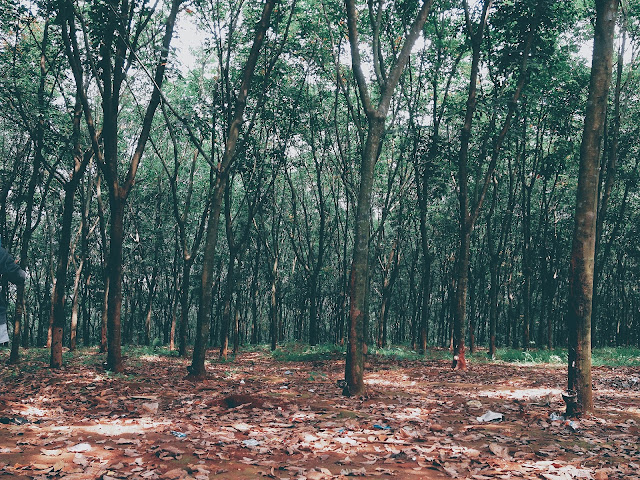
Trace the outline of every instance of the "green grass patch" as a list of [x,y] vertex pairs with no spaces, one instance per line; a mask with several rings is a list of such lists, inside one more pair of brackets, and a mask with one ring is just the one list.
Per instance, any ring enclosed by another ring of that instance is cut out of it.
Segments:
[[382,348],[378,348],[374,346],[371,346],[368,351],[369,355],[377,355],[383,357],[389,357],[398,360],[420,360],[424,359],[424,355],[422,355],[415,351],[407,347],[399,346],[391,346]]
[[271,353],[272,358],[278,361],[310,361],[325,360],[335,358],[343,358],[345,351],[344,347],[333,344],[325,344],[313,346],[295,343],[284,344]]
[[592,355],[592,364],[595,366],[608,366],[612,367],[621,366],[640,366],[640,348],[636,347],[606,347],[593,350]]
[[[528,364],[543,364],[562,365],[567,362],[567,349],[532,349],[524,351],[519,349],[503,348],[496,351],[495,360],[507,363]],[[486,352],[483,353],[486,359]]]
[[179,351],[175,350],[171,351],[168,347],[164,346],[153,345],[145,346],[135,345],[137,346],[123,346],[122,351],[123,355],[125,355],[131,358],[140,358],[146,356],[171,357],[179,357]]
[[[493,360],[489,358],[486,349],[477,350],[474,354],[467,352],[466,357],[471,363],[482,364],[497,362],[515,364],[564,366],[567,361],[567,348],[545,349],[531,349],[526,351],[510,348],[499,348]],[[343,358],[345,351],[343,347],[331,344],[325,344],[312,347],[304,344],[294,343],[280,346],[276,351],[270,353],[276,361],[315,361],[336,358]],[[406,346],[393,346],[382,348],[371,346],[368,352],[369,356],[387,357],[395,360],[422,361],[450,361],[453,356],[447,348],[430,348],[424,355]],[[594,366],[640,366],[640,348],[634,347],[606,347],[592,350],[592,362]]]

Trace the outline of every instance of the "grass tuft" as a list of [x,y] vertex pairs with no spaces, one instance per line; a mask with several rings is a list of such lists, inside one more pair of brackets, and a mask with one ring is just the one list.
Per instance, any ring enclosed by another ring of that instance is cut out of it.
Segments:
[[332,358],[343,358],[345,351],[344,347],[333,344],[325,344],[313,346],[296,343],[285,344],[270,353],[274,359],[278,361],[311,361],[324,360]]

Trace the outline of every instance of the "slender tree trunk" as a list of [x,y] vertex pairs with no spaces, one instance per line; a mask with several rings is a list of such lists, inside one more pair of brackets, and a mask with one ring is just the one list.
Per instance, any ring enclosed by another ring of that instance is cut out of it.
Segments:
[[[83,334],[82,332],[83,345],[86,347],[92,344],[91,329],[91,313],[90,296],[91,274],[87,274],[84,281],[81,306],[83,322]],[[90,266],[88,265],[86,270],[91,270]],[[86,260],[87,263],[89,261],[88,256]]]
[[195,342],[192,363],[189,369],[191,377],[196,378],[206,376],[205,361],[206,351],[208,344],[213,282],[213,269],[218,236],[218,230],[224,195],[228,182],[229,168],[234,161],[236,148],[250,86],[254,73],[261,47],[270,24],[270,16],[278,0],[267,0],[264,5],[261,18],[257,26],[251,50],[243,71],[242,80],[231,123],[228,130],[223,158],[218,166],[210,214],[207,226],[201,282],[200,301],[198,312]]
[[[387,115],[392,96],[409,59],[411,50],[421,32],[431,8],[432,0],[423,0],[415,19],[408,30],[388,76],[381,75],[379,61],[381,52],[375,46],[380,40],[379,25],[372,25],[376,76],[379,85],[383,93],[376,107],[372,103],[366,79],[362,70],[356,8],[354,0],[345,0],[350,48],[354,73],[357,83],[361,101],[367,116],[367,131],[365,144],[362,153],[355,222],[353,258],[350,275],[350,304],[345,373],[346,386],[343,392],[347,395],[360,395],[364,393],[364,357],[366,350],[366,334],[369,317],[368,307],[370,215],[374,168],[380,153]],[[380,3],[377,8],[382,9],[384,5]]]
[[397,278],[398,272],[399,261],[397,249],[399,247],[397,238],[394,242],[385,267],[385,273],[383,282],[381,307],[379,319],[379,329],[377,343],[378,348],[386,347],[388,340],[388,322],[389,312],[391,305],[393,287]]
[[269,310],[270,324],[270,334],[271,350],[274,351],[277,347],[279,334],[278,323],[278,303],[277,298],[278,294],[277,290],[278,286],[278,257],[276,253],[275,259],[273,259],[270,278],[271,278],[270,295],[270,306]]
[[[419,349],[422,354],[425,354],[427,350],[428,334],[429,309],[431,293],[431,267],[433,258],[429,249],[429,245],[427,236],[426,219],[426,206],[421,206],[420,221],[421,242],[423,263],[421,285],[421,298],[422,302],[420,318],[419,339],[420,342]],[[427,182],[425,177],[422,182]]]
[[[598,286],[600,282],[601,272],[607,258],[610,248],[601,249],[603,227],[607,216],[609,203],[615,180],[618,159],[621,122],[621,104],[622,82],[626,44],[627,24],[627,18],[628,12],[623,11],[621,29],[622,35],[617,56],[617,63],[616,80],[614,94],[614,101],[613,122],[610,145],[607,151],[606,156],[608,161],[600,171],[600,178],[604,180],[599,196],[598,213],[596,224],[596,237],[594,265],[594,287],[592,320],[594,331],[597,332],[598,309],[599,303]],[[626,187],[623,199],[622,210],[627,196]],[[620,222],[623,216],[619,215],[616,222]],[[617,224],[613,231],[617,230]],[[611,239],[616,238],[612,234]]]
[[223,301],[223,309],[221,321],[220,340],[220,357],[226,360],[228,355],[229,344],[231,328],[231,312],[233,300],[233,294],[235,290],[236,278],[235,270],[236,256],[237,252],[230,252],[228,264],[225,291]]
[[522,192],[523,198],[523,210],[522,214],[523,232],[522,261],[523,287],[523,334],[522,338],[523,344],[523,350],[528,350],[530,341],[531,315],[532,289],[531,283],[532,279],[531,237],[531,190],[533,184],[527,185],[523,174],[523,188]]
[[453,318],[453,357],[452,368],[466,370],[465,345],[466,299],[468,287],[468,276],[470,248],[470,237],[473,227],[473,221],[469,210],[468,175],[468,155],[471,136],[472,124],[477,104],[477,82],[480,60],[480,48],[489,10],[492,0],[484,0],[480,23],[475,33],[469,15],[467,1],[465,0],[464,4],[467,21],[467,30],[472,44],[472,59],[465,117],[460,136],[460,150],[458,156],[458,174],[459,226],[458,251],[456,257],[456,275],[455,306]]
[[470,308],[469,321],[469,350],[471,354],[475,353],[476,349],[476,332],[477,324],[476,320],[477,314],[476,286],[473,278],[470,272],[470,278],[469,282],[470,286],[469,297]]
[[497,182],[494,181],[492,202],[487,219],[487,248],[489,256],[490,285],[489,296],[489,343],[488,354],[489,358],[494,359],[496,352],[496,338],[498,314],[498,303],[499,291],[498,280],[499,258],[495,244],[494,227],[494,216],[496,209],[498,193]]
[[[71,65],[78,96],[82,104],[86,125],[91,137],[92,147],[109,188],[111,217],[109,262],[108,266],[109,286],[107,297],[107,368],[117,372],[124,370],[121,352],[120,318],[122,305],[122,252],[124,236],[124,218],[126,201],[135,181],[136,174],[151,132],[154,116],[161,99],[160,89],[163,83],[176,19],[182,0],[172,0],[169,14],[166,18],[159,56],[153,79],[153,88],[130,161],[124,182],[120,180],[119,170],[120,158],[119,153],[118,116],[120,108],[121,89],[127,74],[126,58],[135,55],[122,30],[134,24],[134,19],[127,16],[135,11],[126,9],[122,12],[103,8],[106,15],[104,28],[101,32],[97,61],[100,72],[100,91],[103,123],[101,133],[97,133],[86,89],[75,24],[76,12],[66,4],[59,10],[59,18],[65,22],[62,33],[68,60]],[[102,141],[100,146],[99,135]]]
[[187,329],[189,317],[189,303],[190,281],[191,269],[194,261],[190,258],[184,260],[183,267],[183,271],[180,289],[180,301],[181,309],[178,340],[179,350],[179,356],[183,358],[187,357]]
[[369,277],[369,249],[371,197],[373,185],[373,173],[384,131],[385,118],[371,118],[360,169],[361,175],[356,214],[354,238],[355,242],[350,277],[350,306],[345,378],[351,395],[361,395],[364,391],[364,365],[365,327],[368,314],[367,293]]
[[318,307],[317,289],[318,285],[318,273],[315,268],[314,271],[309,280],[308,294],[309,304],[309,345],[317,345],[319,342],[319,330]]
[[250,292],[251,312],[252,318],[251,341],[251,345],[258,345],[259,340],[258,307],[258,277],[260,260],[261,242],[257,242],[257,245],[253,265],[253,271]]
[[62,352],[65,321],[64,306],[65,300],[66,280],[69,257],[71,238],[74,195],[75,189],[69,186],[65,191],[62,224],[60,236],[58,258],[58,263],[52,301],[53,313],[52,337],[50,365],[53,369],[62,367]]
[[456,274],[457,284],[455,292],[455,303],[453,319],[453,357],[452,368],[463,370],[467,369],[465,354],[465,340],[466,300],[468,288],[470,253],[470,244],[471,228],[467,219],[460,219],[460,242],[456,262]]
[[149,291],[145,310],[144,323],[144,344],[148,346],[151,344],[151,325],[153,305],[153,300],[155,296],[157,286],[159,266],[159,260],[158,251],[160,242],[156,242],[156,249],[154,257],[154,267],[153,267],[151,280],[148,287]]
[[591,371],[591,321],[597,209],[598,179],[599,161],[606,116],[606,109],[612,66],[614,32],[619,0],[596,0],[596,18],[591,75],[580,155],[580,161],[574,230],[569,281],[569,306],[567,318],[569,337],[568,372],[568,390],[576,393],[576,405],[567,404],[568,413],[577,415],[589,413],[593,410]]
[[457,284],[453,332],[453,357],[452,367],[456,369],[466,369],[464,337],[466,324],[466,298],[468,286],[470,247],[470,237],[482,207],[505,138],[508,131],[527,76],[527,67],[534,36],[542,14],[542,4],[538,4],[524,46],[517,85],[508,105],[508,111],[501,129],[494,142],[491,156],[478,197],[472,209],[470,206],[468,160],[472,125],[477,103],[477,81],[479,72],[480,50],[489,9],[493,0],[484,0],[480,23],[475,33],[470,18],[468,2],[465,0],[464,4],[467,27],[473,51],[466,114],[460,137],[460,148],[458,156],[459,236],[456,277]]
[[122,297],[122,279],[123,267],[122,260],[124,233],[124,213],[126,203],[125,199],[116,197],[111,199],[111,213],[110,246],[108,266],[109,272],[109,286],[107,300],[107,360],[106,365],[107,369],[118,373],[124,371],[124,365],[122,361],[121,344],[121,319]]
[[234,318],[234,335],[233,354],[237,356],[239,349],[241,333],[240,322],[240,307],[236,302],[236,306]]
[[81,284],[81,278],[84,265],[84,260],[81,260],[75,275],[72,302],[72,314],[71,318],[70,341],[70,350],[75,351],[77,347],[78,317],[79,315],[79,303]]
[[110,281],[108,273],[105,276],[105,282],[103,300],[102,308],[101,312],[100,345],[100,353],[107,353],[107,330],[108,308],[109,286]]
[[[44,24],[39,67],[39,83],[37,96],[38,102],[38,119],[35,127],[31,132],[31,137],[34,144],[34,157],[32,173],[26,194],[27,202],[24,216],[26,223],[23,234],[19,261],[22,269],[26,269],[29,247],[34,228],[32,222],[36,188],[39,183],[41,175],[41,170],[44,159],[43,151],[45,147],[44,140],[46,115],[45,111],[46,95],[46,80],[48,68],[47,69],[46,49],[49,43],[49,20],[47,19]],[[24,312],[25,297],[24,296],[25,290],[24,285],[18,285],[16,297],[16,308],[14,314],[14,327],[9,364],[16,364],[19,360],[20,335],[21,331],[20,326]]]
[[82,338],[84,347],[91,345],[91,318],[89,302],[90,294],[89,296],[91,276],[91,259],[89,255],[89,237],[90,233],[89,222],[90,205],[91,193],[93,185],[93,181],[85,181],[86,187],[86,192],[83,192],[84,201],[82,207],[81,252],[81,261],[83,265],[82,272],[84,276],[80,289],[82,298],[81,300],[82,322]]

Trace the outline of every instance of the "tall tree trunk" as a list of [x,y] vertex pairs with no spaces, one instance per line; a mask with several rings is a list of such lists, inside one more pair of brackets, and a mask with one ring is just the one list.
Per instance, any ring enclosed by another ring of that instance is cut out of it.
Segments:
[[271,280],[270,293],[269,316],[270,320],[270,336],[271,350],[274,351],[277,347],[279,334],[278,323],[278,299],[277,301],[278,293],[278,257],[277,252],[273,259],[270,277]]
[[[309,315],[309,341],[310,345],[316,345],[320,340],[320,319],[318,313],[319,292],[320,288],[319,281],[319,276],[324,264],[324,260],[326,244],[326,214],[325,197],[321,175],[324,162],[317,159],[315,144],[315,140],[313,140],[313,153],[315,166],[316,180],[316,186],[318,194],[318,207],[320,219],[318,233],[318,248],[316,262],[312,269],[309,288],[309,300],[310,304]],[[314,130],[314,124],[310,127]]]
[[80,52],[75,22],[76,14],[71,4],[60,4],[59,18],[64,21],[62,32],[67,56],[72,68],[78,97],[81,101],[86,124],[91,138],[92,147],[109,188],[111,217],[109,262],[108,266],[109,286],[107,297],[107,368],[117,372],[124,371],[120,344],[121,334],[120,329],[122,301],[122,251],[124,236],[124,215],[127,198],[134,184],[137,171],[150,135],[154,116],[161,99],[160,89],[163,83],[176,19],[182,0],[172,0],[169,14],[166,19],[157,62],[153,78],[153,89],[142,120],[141,129],[136,141],[135,149],[131,157],[124,182],[119,177],[119,153],[118,116],[120,108],[121,89],[127,73],[126,57],[135,55],[127,41],[126,24],[131,28],[134,18],[125,18],[135,10],[119,12],[100,4],[105,17],[104,28],[101,33],[97,63],[100,70],[100,88],[103,123],[101,132],[102,148],[93,117],[92,110],[86,90],[81,59],[82,55],[89,52]]
[[[60,368],[62,364],[62,345],[66,320],[64,309],[68,270],[75,194],[77,188],[88,164],[93,155],[91,148],[83,154],[80,144],[80,126],[82,114],[82,105],[79,97],[77,97],[75,108],[73,124],[75,143],[73,156],[74,164],[70,179],[63,185],[64,195],[62,224],[58,246],[58,253],[56,275],[52,299],[52,335],[50,364],[51,368]],[[71,336],[71,349],[75,349],[77,318],[78,292],[84,261],[82,261],[76,273],[74,285],[73,310],[75,323],[72,327]],[[85,232],[84,224],[80,231]],[[83,211],[83,222],[86,221]]]
[[468,285],[468,280],[470,237],[473,226],[473,222],[469,208],[468,177],[468,155],[471,137],[472,124],[477,104],[477,83],[480,61],[480,48],[490,6],[493,0],[484,0],[480,22],[475,32],[470,17],[468,4],[466,0],[464,4],[467,27],[467,31],[471,41],[472,51],[472,59],[465,117],[460,136],[460,148],[458,156],[458,171],[457,175],[459,192],[459,226],[458,251],[456,255],[456,280],[457,284],[455,292],[456,298],[453,319],[453,357],[452,368],[466,370],[465,347],[466,300]]
[[182,277],[180,287],[180,302],[181,308],[179,329],[178,340],[179,356],[183,358],[187,357],[187,330],[189,318],[189,312],[190,306],[189,301],[191,268],[193,264],[193,260],[191,257],[184,260]]
[[533,40],[543,11],[541,3],[537,5],[524,45],[518,81],[514,92],[508,104],[508,110],[501,129],[494,142],[489,164],[484,176],[484,180],[480,180],[480,192],[474,206],[470,207],[468,160],[472,125],[477,103],[477,81],[479,72],[480,50],[489,10],[492,0],[484,0],[480,23],[475,31],[471,21],[468,2],[464,0],[464,4],[467,29],[472,45],[472,59],[467,106],[464,122],[460,135],[460,147],[458,158],[459,233],[456,276],[457,283],[455,307],[453,319],[453,358],[452,367],[456,369],[466,369],[465,349],[466,309],[470,255],[470,238],[476,221],[482,208],[485,196],[492,178],[501,149],[510,125],[527,76],[527,67]]
[[107,353],[107,338],[108,308],[109,286],[110,281],[109,276],[107,271],[105,276],[104,287],[103,301],[101,313],[100,332],[100,353]]
[[580,153],[580,163],[576,203],[575,224],[571,257],[569,284],[569,305],[567,322],[569,335],[568,374],[568,390],[576,393],[576,404],[568,403],[567,407],[568,413],[577,415],[589,413],[593,410],[591,371],[591,321],[596,228],[599,160],[606,117],[606,108],[612,67],[613,43],[619,0],[596,0],[596,18],[591,75]]
[[350,306],[345,378],[351,395],[361,395],[364,391],[364,367],[365,327],[368,314],[367,293],[369,278],[369,249],[371,197],[373,185],[373,174],[380,148],[385,125],[385,118],[370,118],[368,134],[362,157],[360,169],[361,177],[356,209],[353,258],[350,275]]
[[192,362],[189,371],[190,376],[194,378],[206,376],[205,361],[206,351],[208,344],[213,282],[213,269],[218,236],[219,223],[225,191],[228,183],[229,169],[235,158],[235,153],[241,127],[243,123],[243,117],[250,86],[258,59],[261,47],[270,24],[270,16],[278,0],[267,0],[263,8],[261,18],[257,26],[251,50],[242,74],[242,81],[236,101],[233,117],[228,130],[223,158],[217,167],[215,184],[211,206],[211,213],[208,220],[204,250],[203,268],[201,278],[200,303],[198,311],[196,333]]
[[252,278],[250,290],[251,314],[252,318],[251,337],[251,345],[257,345],[260,337],[258,319],[258,277],[260,260],[260,256],[262,243],[258,241],[257,244],[254,257]]
[[58,262],[56,273],[56,279],[52,299],[53,315],[52,336],[50,366],[53,368],[58,368],[62,367],[62,353],[65,319],[64,309],[67,271],[69,260],[69,255],[71,239],[73,208],[75,188],[70,184],[65,189],[65,194],[62,223],[59,243]]
[[530,341],[531,317],[532,289],[532,271],[531,238],[531,189],[532,185],[523,184],[523,210],[522,214],[523,232],[522,260],[523,270],[523,334],[522,338],[523,344],[523,350],[528,350]]
[[[600,171],[600,182],[601,188],[599,193],[598,210],[596,225],[595,253],[594,262],[594,287],[592,320],[594,329],[597,333],[598,307],[599,301],[598,288],[602,270],[610,250],[609,244],[601,253],[602,233],[608,211],[609,203],[615,180],[618,159],[621,122],[621,96],[623,85],[622,78],[624,69],[628,15],[623,8],[621,22],[622,38],[620,42],[617,58],[617,66],[614,99],[613,123],[611,134],[604,137],[611,136],[610,145],[606,152],[607,162]],[[623,199],[623,209],[627,194],[626,190]],[[617,221],[621,221],[622,215],[618,215]],[[617,230],[617,224],[613,231]],[[615,238],[611,235],[611,239]]]
[[377,345],[380,348],[386,347],[388,340],[388,322],[389,312],[391,305],[393,287],[397,278],[399,270],[399,253],[397,252],[398,246],[398,239],[396,239],[393,244],[384,269],[384,275],[382,293],[382,297],[379,320],[379,327]]
[[[22,269],[26,269],[30,241],[33,233],[33,214],[36,188],[40,181],[42,165],[44,161],[43,151],[45,147],[44,143],[46,115],[46,79],[48,70],[46,52],[49,42],[49,19],[44,23],[39,66],[39,83],[37,95],[38,107],[38,117],[36,125],[30,133],[31,139],[34,145],[34,153],[33,168],[26,195],[27,201],[24,217],[26,222],[22,239],[19,262]],[[24,295],[25,291],[24,284],[18,285],[16,297],[16,308],[14,314],[14,327],[9,364],[16,364],[19,360],[20,332],[25,300]]]
[[235,291],[236,278],[235,267],[237,252],[234,251],[230,253],[228,264],[225,290],[223,300],[223,308],[221,320],[220,341],[220,357],[226,360],[228,355],[230,334],[231,332],[231,312],[233,300],[233,295]]
[[97,210],[99,222],[99,230],[103,248],[101,254],[101,263],[104,289],[103,296],[103,300],[101,306],[99,347],[100,353],[106,353],[107,349],[107,312],[109,284],[109,277],[107,264],[108,260],[108,249],[104,208],[104,203],[102,199],[101,185],[102,177],[98,174],[96,181],[96,190]]
[[496,340],[498,313],[498,305],[499,289],[498,282],[499,256],[495,245],[494,226],[494,216],[496,209],[498,193],[498,185],[494,179],[492,201],[487,220],[487,226],[486,230],[487,240],[487,248],[489,256],[490,285],[489,296],[489,343],[488,354],[489,358],[494,359],[496,352]]
[[[429,309],[431,293],[431,267],[433,259],[429,247],[429,243],[427,235],[426,202],[426,188],[423,187],[423,193],[419,196],[420,204],[420,230],[421,240],[420,244],[423,258],[421,285],[421,292],[420,296],[422,301],[420,312],[419,341],[419,349],[420,353],[425,354],[427,349],[428,337],[428,332]],[[427,181],[426,176],[422,176],[423,185]]]
[[[163,243],[163,237],[162,232],[158,232],[154,248],[154,262],[152,270],[151,279],[148,283],[148,294],[145,311],[144,320],[144,345],[150,345],[152,340],[151,335],[151,325],[153,306],[153,302],[156,292],[160,266],[159,253],[160,247]],[[160,220],[160,208],[157,209],[156,221],[159,226]],[[158,201],[158,205],[160,205],[160,201]]]
[[[375,108],[372,102],[366,80],[362,70],[356,8],[354,0],[345,0],[352,65],[356,79],[361,100],[367,116],[367,131],[365,144],[362,153],[355,222],[353,258],[350,275],[350,303],[348,333],[348,341],[345,366],[345,395],[360,395],[364,393],[364,364],[366,327],[368,323],[369,249],[371,204],[374,168],[380,154],[388,111],[392,96],[409,59],[411,50],[421,32],[431,7],[432,0],[424,0],[416,17],[408,30],[388,77],[380,72],[380,50],[374,47],[380,40],[379,25],[372,25],[374,49],[376,77],[383,94]],[[382,13],[383,4],[379,3],[378,18]]]
[[75,275],[72,302],[72,314],[71,318],[70,341],[70,350],[75,351],[77,347],[78,320],[79,314],[79,302],[81,286],[81,280],[84,264],[84,260],[81,260],[76,271]]
[[467,368],[466,364],[465,349],[465,338],[466,302],[468,287],[470,255],[470,239],[472,229],[467,218],[461,218],[460,222],[459,231],[460,241],[456,261],[456,277],[457,283],[455,291],[455,299],[453,317],[453,326],[452,330],[453,336],[453,357],[452,368],[463,370]]
[[107,355],[106,368],[114,372],[124,372],[121,349],[121,320],[122,298],[122,277],[123,269],[122,258],[124,235],[124,223],[125,199],[114,196],[110,202],[111,219],[109,259],[108,264],[109,286],[107,298]]

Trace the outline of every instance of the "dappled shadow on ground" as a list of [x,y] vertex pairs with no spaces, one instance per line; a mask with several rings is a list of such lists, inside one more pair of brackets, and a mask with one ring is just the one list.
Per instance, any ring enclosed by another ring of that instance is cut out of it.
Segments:
[[[209,378],[196,384],[185,379],[187,361],[173,357],[144,356],[127,358],[127,373],[113,376],[100,368],[101,356],[93,352],[79,354],[60,371],[49,370],[44,361],[0,368],[4,386],[0,396],[0,478],[129,479],[337,479],[346,477],[428,479],[444,478],[509,479],[638,478],[638,423],[640,419],[640,371],[636,368],[594,368],[596,415],[571,423],[559,418],[563,409],[560,393],[565,383],[566,368],[499,364],[471,365],[468,372],[452,372],[447,361],[408,361],[369,357],[366,397],[344,398],[336,382],[343,377],[343,361],[332,359],[304,362],[276,362],[263,353],[246,353],[227,363],[214,362],[208,366]],[[503,419],[484,423],[477,419],[489,411],[501,414]]]

